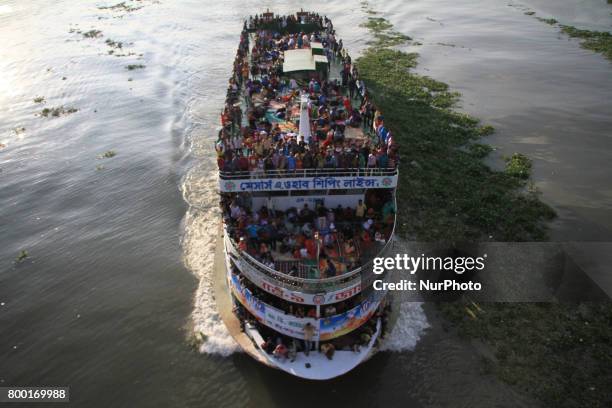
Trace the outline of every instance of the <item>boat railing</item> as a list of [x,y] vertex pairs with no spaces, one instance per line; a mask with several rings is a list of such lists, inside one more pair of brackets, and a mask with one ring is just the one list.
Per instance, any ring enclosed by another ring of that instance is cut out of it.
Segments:
[[240,251],[232,240],[226,234],[225,238],[226,246],[229,252],[245,261],[247,266],[252,270],[248,271],[261,274],[273,280],[275,284],[291,290],[307,293],[316,293],[325,292],[334,289],[341,289],[352,285],[361,277],[359,273],[368,263],[359,268],[341,275],[327,278],[312,279],[297,277],[281,272],[267,266],[244,251]]
[[[306,323],[314,323],[319,328],[318,335],[321,336],[323,327],[318,322],[323,321],[348,322],[339,327],[329,326],[325,328],[325,336],[327,340],[335,338],[357,329],[367,322],[377,309],[382,299],[382,294],[372,294],[351,309],[344,312],[331,315],[323,315],[318,318],[293,316],[291,319],[293,324],[290,332],[283,330],[283,325],[271,324],[269,319],[265,316],[282,316],[281,320],[285,320],[287,312],[271,305],[259,299],[248,289],[231,279],[230,283],[231,288],[239,302],[251,313],[255,315],[259,323],[274,329],[286,335],[296,337],[295,327],[303,328]],[[350,317],[358,315],[357,310],[362,313],[366,312],[368,314],[357,319]],[[271,322],[279,321],[273,318]],[[265,309],[265,313],[259,312]]]
[[[234,256],[244,261],[241,266],[248,268],[247,275],[255,273],[261,275],[265,278],[272,279],[274,284],[291,290],[309,294],[329,292],[346,288],[354,285],[361,281],[361,287],[366,287],[370,285],[377,276],[373,272],[374,257],[364,264],[357,268],[336,276],[324,278],[305,278],[293,276],[276,270],[265,265],[246,252],[238,249],[236,245],[229,236],[225,233],[225,242],[227,251]],[[391,237],[378,252],[377,256],[384,256],[391,247],[394,235],[392,233]],[[394,223],[393,231],[396,228]]]
[[362,177],[395,176],[398,174],[397,168],[318,168],[316,169],[277,170],[231,171],[219,171],[219,178],[223,180],[242,179],[282,178],[324,177]]

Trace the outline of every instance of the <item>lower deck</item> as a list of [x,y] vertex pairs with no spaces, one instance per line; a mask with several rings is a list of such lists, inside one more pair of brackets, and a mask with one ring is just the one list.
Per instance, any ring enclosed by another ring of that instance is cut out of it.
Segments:
[[376,330],[367,343],[357,349],[351,350],[341,349],[335,351],[331,360],[327,358],[323,352],[314,349],[307,356],[301,346],[299,351],[287,358],[279,357],[265,351],[262,346],[265,341],[255,324],[241,322],[234,312],[235,306],[228,283],[228,273],[227,260],[223,243],[223,229],[219,228],[217,239],[217,246],[215,254],[213,284],[216,302],[219,314],[230,334],[243,350],[257,361],[270,367],[282,370],[288,373],[302,378],[314,380],[327,380],[345,374],[375,354],[383,330],[380,318],[376,322]]
[[[277,368],[299,377],[312,380],[326,380],[340,376],[350,371],[373,355],[377,351],[375,346],[381,332],[381,324],[379,320],[377,323],[377,331],[368,344],[357,351],[340,350],[335,352],[331,361],[322,352],[313,350],[307,356],[303,351],[297,352],[294,358],[279,358],[267,353],[258,346],[257,349],[259,355],[264,357],[267,361],[267,365]],[[245,331],[255,344],[262,344],[264,340],[257,329],[253,326],[247,323]]]
[[234,340],[238,343],[242,350],[261,363],[269,366],[274,367],[260,352],[253,342],[241,328],[241,323],[237,317],[233,312],[233,305],[226,279],[227,273],[223,240],[223,229],[221,224],[218,229],[213,269],[213,286],[216,305],[220,317]]

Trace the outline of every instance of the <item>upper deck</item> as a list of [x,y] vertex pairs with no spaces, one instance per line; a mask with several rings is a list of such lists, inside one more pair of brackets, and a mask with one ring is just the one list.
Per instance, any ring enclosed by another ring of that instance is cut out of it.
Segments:
[[364,82],[358,79],[358,74],[350,58],[343,49],[342,42],[337,40],[331,21],[316,14],[301,12],[294,16],[276,16],[268,12],[249,21],[243,33],[234,66],[234,74],[229,84],[227,101],[222,117],[222,127],[215,145],[219,170],[220,188],[221,192],[312,190],[335,190],[357,188],[393,188],[397,186],[398,147],[391,132],[385,127],[383,116],[369,100]]

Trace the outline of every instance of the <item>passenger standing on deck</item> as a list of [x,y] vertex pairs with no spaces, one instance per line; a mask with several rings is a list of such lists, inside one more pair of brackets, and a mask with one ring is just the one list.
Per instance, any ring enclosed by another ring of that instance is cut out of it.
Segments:
[[365,215],[367,208],[367,206],[362,202],[364,201],[360,199],[358,202],[358,206],[357,204],[355,211],[355,216],[360,219],[363,219]]
[[377,164],[377,158],[373,151],[371,152],[368,157],[367,164],[368,170],[369,168],[368,175],[373,175],[373,171],[372,169],[376,168]]
[[313,339],[315,334],[315,330],[313,325],[309,322],[308,321],[304,327],[304,341],[305,353],[307,357],[312,348]]
[[348,83],[349,89],[349,95],[351,99],[351,101],[354,97],[357,86],[357,83],[353,76],[350,76]]

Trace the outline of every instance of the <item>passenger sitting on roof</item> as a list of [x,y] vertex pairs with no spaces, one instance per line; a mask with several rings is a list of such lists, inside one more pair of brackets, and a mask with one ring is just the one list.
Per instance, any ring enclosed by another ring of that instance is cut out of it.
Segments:
[[285,119],[286,115],[286,108],[280,108],[276,110],[274,116],[280,119]]
[[361,122],[361,116],[357,110],[353,109],[346,123],[349,126],[354,127],[356,128],[360,126]]

